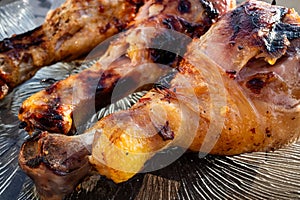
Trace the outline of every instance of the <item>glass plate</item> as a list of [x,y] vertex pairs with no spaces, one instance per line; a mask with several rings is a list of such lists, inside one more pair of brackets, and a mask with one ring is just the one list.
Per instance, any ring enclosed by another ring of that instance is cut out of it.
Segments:
[[[72,193],[65,199],[300,199],[300,142],[271,153],[253,153],[230,157],[207,156],[201,159],[197,153],[186,153],[173,163],[168,166],[156,171],[137,175],[125,183],[117,184],[98,175],[89,177]],[[37,198],[33,183],[19,168],[17,160],[19,149],[23,142],[28,137],[25,131],[18,129],[19,124],[17,114],[22,101],[34,93],[52,83],[40,80],[62,79],[81,70],[73,62],[68,63],[58,63],[49,67],[41,69],[34,77],[17,88],[0,102],[0,199],[7,200],[21,199],[26,200]],[[42,23],[46,13],[51,9],[57,7],[62,0],[58,1],[42,0],[1,0],[0,5],[0,40],[15,33],[20,33],[34,28]],[[101,117],[117,110],[126,108],[136,101],[142,95],[138,92],[100,111],[97,117]],[[279,4],[293,7],[300,10],[299,1],[289,0],[277,0]],[[181,151],[178,147],[157,155],[155,161],[168,154],[175,154]]]

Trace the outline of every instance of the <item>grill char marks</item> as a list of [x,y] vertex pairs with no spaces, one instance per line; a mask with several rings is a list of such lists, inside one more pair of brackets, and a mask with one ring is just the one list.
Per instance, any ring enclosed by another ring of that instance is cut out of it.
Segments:
[[69,61],[75,59],[88,53],[97,45],[109,37],[123,30],[133,19],[138,9],[144,1],[129,1],[125,0],[107,1],[91,0],[87,2],[83,0],[66,0],[60,7],[48,13],[45,22],[39,27],[31,31],[5,39],[0,42],[0,76],[2,80],[0,83],[0,100],[15,87],[32,77],[38,69],[44,66],[50,65],[59,61],[65,60]]
[[300,32],[300,27],[296,25],[285,23],[283,21],[284,17],[289,13],[289,9],[287,8],[276,6],[271,6],[267,9],[258,6],[254,3],[250,1],[244,4],[238,8],[233,11],[231,15],[231,26],[234,31],[231,38],[231,41],[235,41],[244,38],[251,37],[253,46],[264,46],[265,52],[272,57],[277,58],[282,56],[286,51],[290,43],[289,40],[295,39],[300,37],[299,30]]
[[[278,6],[273,6],[257,1],[249,1],[233,11],[231,15],[226,19],[231,19],[229,28],[233,30],[231,34],[232,47],[242,56],[239,57],[245,57],[243,64],[236,72],[236,80],[243,88],[244,92],[252,98],[257,99],[262,102],[266,102],[269,105],[275,105],[279,108],[288,109],[292,109],[299,105],[299,53],[298,49],[300,36],[299,15],[292,9],[285,8]],[[237,49],[242,44],[243,48]],[[243,40],[247,42],[242,43]]]
[[[106,51],[92,67],[58,82],[55,87],[51,87],[33,95],[22,104],[22,111],[19,115],[19,120],[27,123],[26,131],[32,132],[42,121],[35,121],[34,118],[35,113],[48,113],[49,107],[56,106],[50,103],[53,97],[60,97],[61,104],[62,108],[60,114],[64,122],[62,132],[59,126],[55,131],[70,135],[69,128],[77,127],[86,122],[90,114],[89,111],[94,112],[110,103],[135,91],[134,84],[138,86],[137,90],[143,87],[147,87],[158,80],[159,77],[165,72],[167,67],[162,65],[168,65],[168,67],[176,67],[180,57],[185,53],[187,44],[191,42],[193,37],[198,37],[204,34],[211,25],[212,21],[205,12],[203,7],[199,0],[155,0],[149,1],[141,7],[134,21],[128,25],[125,31],[118,35],[118,39],[112,41]],[[230,8],[225,0],[216,6],[216,10],[220,8],[228,10]],[[54,131],[45,125],[42,130]],[[150,27],[150,32],[144,32],[148,30],[143,27]],[[120,88],[120,93],[114,92],[119,90]],[[178,34],[169,34],[173,32]],[[90,107],[94,110],[88,110]],[[74,102],[71,98],[75,98]],[[76,86],[75,90],[72,89]]]
[[291,40],[300,38],[300,29],[299,25],[295,25],[284,23],[277,23],[274,30],[275,31],[278,33],[282,33],[281,34],[286,36],[287,38],[287,39]]
[[209,19],[213,20],[218,18],[219,16],[219,12],[215,7],[211,1],[205,0],[199,0],[205,10],[207,15]]
[[[251,34],[253,38],[256,38],[257,45],[263,45],[263,37],[267,38],[269,33],[274,23],[278,23],[278,19],[281,19],[283,15],[283,11],[277,7],[270,7],[270,9],[264,9],[256,6],[256,4],[252,2],[248,2],[234,10],[230,16],[231,21],[230,23],[234,32],[231,38],[231,41],[234,41],[238,39],[242,38],[247,35]],[[286,13],[288,9],[284,9],[284,13]],[[269,31],[259,32],[267,29]],[[258,35],[260,32],[262,35]]]
[[182,18],[172,15],[168,15],[162,19],[162,24],[168,29],[176,31],[180,33],[185,33],[188,37],[184,36],[183,38],[181,34],[172,34],[168,31],[162,32],[155,38],[150,43],[157,48],[149,48],[151,58],[153,62],[171,66],[176,67],[181,58],[186,51],[186,46],[191,42],[191,38],[199,37],[208,29],[209,25],[202,24],[196,23],[192,23]]
[[28,49],[29,47],[36,46],[40,45],[43,41],[44,43],[44,36],[45,36],[42,30],[42,28],[41,26],[22,34],[16,35],[10,38],[7,38],[2,41],[0,41],[0,52],[5,52],[14,49],[20,50],[24,49]]
[[115,87],[116,83],[120,80],[121,76],[121,75],[116,72],[112,70],[107,70],[102,73],[97,86],[95,98],[95,104],[96,110],[98,110],[103,107],[111,103],[111,99],[114,87]]
[[177,31],[183,33],[184,33],[193,38],[198,37],[199,37],[204,33],[207,31],[211,24],[212,23],[207,20],[207,21],[204,20],[202,24],[196,23],[192,23],[182,18],[173,15],[170,16],[170,15],[163,19],[163,23],[166,27],[166,28]]
[[[155,63],[170,64],[177,58],[179,60],[177,55],[183,56],[184,52],[186,51],[186,47],[190,40],[186,40],[186,38],[170,38],[168,31],[166,34],[163,33],[153,40],[152,43],[157,43],[158,40],[161,45],[161,49],[151,49],[150,51],[152,58]],[[211,19],[208,17],[203,19],[203,23],[194,23],[183,18],[179,16],[166,14],[162,20],[162,24],[168,29],[183,33],[188,36],[192,38],[197,38],[199,37],[208,30],[212,23]],[[190,8],[191,4],[188,0],[180,0],[178,4],[178,10],[182,13],[186,13],[190,12]],[[167,42],[166,42],[168,46],[171,44],[170,40],[174,40],[174,47],[171,48],[177,52],[168,52],[163,49],[171,49],[168,47],[164,47],[163,37]],[[179,40],[180,44],[177,44]]]
[[[64,112],[64,108],[61,105],[60,98],[54,98],[56,99],[52,99],[44,109],[42,114],[38,112],[36,113],[32,113],[30,117],[34,122],[35,120],[35,125],[34,129],[37,130],[42,130],[48,127],[51,127],[50,131],[57,132],[61,132],[65,131],[66,126],[66,122],[62,114]],[[26,129],[24,130],[29,130],[34,127],[30,127],[30,123],[25,122],[26,126],[21,127]],[[20,113],[21,113],[25,110],[24,109],[20,109]]]
[[275,56],[276,56],[278,52],[285,52],[289,45],[290,45],[290,41],[296,39],[300,38],[300,27],[296,25],[289,24],[283,23],[278,23],[273,26],[273,30],[272,31],[266,39],[266,43],[267,49],[270,53],[271,54],[275,54]]

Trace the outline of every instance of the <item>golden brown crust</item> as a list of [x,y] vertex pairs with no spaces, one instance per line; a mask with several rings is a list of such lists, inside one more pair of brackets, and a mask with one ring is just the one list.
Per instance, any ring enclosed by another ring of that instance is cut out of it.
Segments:
[[3,89],[0,99],[4,97],[7,92],[4,87],[8,87],[9,91],[26,80],[32,77],[35,73],[40,68],[62,60],[71,60],[79,57],[91,51],[94,47],[107,38],[123,30],[134,17],[138,8],[142,2],[136,2],[124,0],[113,1],[97,0],[88,1],[68,0],[58,8],[49,12],[43,25],[31,31],[5,39],[0,42],[0,78],[4,84],[0,85]]
[[[154,44],[155,38],[162,37],[159,41],[163,39],[170,40],[168,43],[175,42],[180,49],[182,55],[189,40],[180,41],[168,36],[165,29],[170,29],[177,32],[177,36],[181,33],[191,37],[199,37],[209,28],[212,22],[211,18],[207,16],[206,11],[198,0],[183,1],[175,0],[168,0],[166,1],[149,1],[141,8],[134,21],[132,21],[127,30],[116,39],[112,43],[104,55],[98,61],[95,65],[79,74],[71,76],[65,80],[60,81],[40,92],[33,95],[22,104],[19,114],[19,119],[27,124],[26,130],[32,132],[35,128],[59,133],[70,134],[74,131],[74,116],[78,113],[76,120],[78,125],[85,121],[89,116],[83,116],[84,111],[79,111],[86,109],[86,105],[95,103],[96,110],[111,103],[111,98],[114,88],[117,83],[125,80],[132,83],[127,88],[123,88],[118,97],[113,97],[117,100],[130,92],[138,85],[143,82],[154,83],[161,74],[161,70],[158,66],[152,65],[147,66],[146,63],[152,63],[169,64],[174,62],[174,54],[153,49],[147,49],[146,47]],[[225,1],[213,7],[216,11],[221,7],[220,15],[225,9],[229,10],[231,5]],[[117,60],[114,56],[123,51],[125,55]],[[81,92],[75,95],[73,86],[76,90]],[[111,63],[108,67],[102,63]],[[86,115],[90,114],[89,111],[85,111]],[[138,52],[133,49],[139,49]]]
[[[195,151],[220,155],[234,155],[247,152],[262,151],[272,151],[298,139],[300,134],[300,108],[299,75],[300,64],[298,56],[299,52],[294,49],[299,42],[294,33],[299,25],[291,24],[283,32],[291,45],[283,44],[285,49],[275,62],[270,64],[268,59],[270,55],[265,46],[254,45],[257,54],[253,55],[237,52],[231,55],[244,62],[237,62],[232,70],[232,62],[222,62],[210,59],[214,54],[198,44],[209,44],[215,36],[221,36],[218,31],[222,30],[218,23],[224,25],[225,31],[230,25],[229,15],[223,18],[205,35],[199,39],[195,39],[189,46],[188,51],[178,68],[178,72],[166,87],[157,86],[145,95],[131,109],[112,114],[102,119],[93,127],[85,132],[86,134],[94,135],[92,153],[89,160],[101,174],[117,182],[125,181],[144,168],[144,163],[157,152],[173,145],[179,146]],[[241,6],[245,8],[250,7],[268,11],[269,5],[258,1],[250,1]],[[299,20],[299,16],[294,15],[294,21],[288,13],[277,20],[286,24],[288,20],[292,23]],[[239,8],[235,12],[239,12],[241,18],[248,17],[244,10]],[[225,53],[228,49],[227,44],[214,51]],[[258,12],[263,13],[258,20],[268,20],[264,12]],[[258,36],[259,29],[254,29],[251,34]],[[242,42],[241,38],[235,37],[235,44]],[[82,136],[71,136],[69,142]],[[254,38],[244,44],[253,45]],[[266,57],[256,58],[257,55],[263,55]],[[262,38],[256,38],[260,43]],[[272,96],[265,96],[271,92]],[[228,32],[230,37],[233,32]],[[279,83],[283,87],[277,87]],[[274,6],[272,10],[278,8]],[[265,54],[260,54],[262,50]]]
[[[210,29],[206,35],[197,46],[203,50],[208,56],[218,64],[226,66],[225,70],[238,71],[248,62],[249,58],[255,57],[262,57],[271,64],[274,64],[278,58],[282,57],[285,53],[290,44],[290,41],[299,38],[299,18],[293,9],[290,9],[278,6],[273,6],[257,1],[248,1],[236,9],[224,15],[221,22],[213,25],[213,29]],[[223,49],[227,49],[226,53],[222,52]],[[210,37],[211,34],[215,37]]]
[[[232,26],[229,16],[238,12],[240,19],[249,18],[248,13],[244,11],[248,9],[260,10],[254,18],[262,21],[264,31],[270,19],[266,16],[267,12],[275,24],[285,22],[287,16],[289,22],[299,21],[299,16],[294,15],[294,20],[285,14],[275,20],[272,17],[275,11],[288,10],[257,1],[250,1],[223,17],[200,39],[196,39],[190,44],[184,60],[179,67],[179,72],[172,80],[169,88],[152,90],[148,93],[128,111],[113,114],[99,121],[100,126],[94,126],[97,131],[90,160],[100,172],[117,182],[122,181],[131,176],[134,171],[130,171],[126,168],[122,169],[123,164],[137,166],[142,169],[144,161],[151,157],[155,150],[165,148],[169,146],[176,145],[205,153],[221,155],[235,155],[248,152],[271,151],[282,147],[298,139],[300,134],[300,114],[299,77],[294,72],[299,73],[300,66],[298,56],[289,44],[297,41],[297,34],[292,31],[297,30],[299,25],[290,23],[292,27],[291,35],[286,35],[287,43],[282,43],[284,51],[277,55],[277,62],[270,64],[266,58],[273,56],[272,51],[268,51],[262,40],[259,36],[260,29],[257,25],[248,27],[249,33],[256,36],[244,42],[250,47],[257,50],[255,55],[237,51],[229,53],[233,59],[239,59],[244,61],[235,63],[234,68],[235,72],[228,73],[232,66],[232,62],[222,62],[222,60],[211,60],[215,53],[227,53],[228,47],[226,43],[218,49],[207,51],[203,45],[211,45],[207,41],[211,41],[220,35],[224,36],[224,29]],[[152,137],[156,137],[161,139],[144,141],[144,145],[152,148],[146,149],[147,158],[130,159],[124,155],[119,158],[120,167],[116,165],[113,156],[115,152],[126,152],[127,147],[134,148],[138,143],[135,138],[147,138],[150,131]],[[175,136],[167,140],[160,136],[158,127],[163,127],[168,123],[168,130]],[[244,33],[225,32],[230,37],[230,41],[238,46],[243,40],[239,35]],[[131,138],[118,142],[106,140],[115,136],[119,138]],[[261,80],[263,84],[253,82],[249,83],[254,77]],[[139,125],[147,119],[149,126],[141,126]],[[102,148],[102,143],[109,144],[111,148]],[[139,116],[152,116],[156,116],[144,119]],[[273,95],[266,97],[265,94],[269,92]],[[275,76],[267,76],[270,71]],[[266,57],[256,58],[257,54]],[[278,30],[271,27],[270,32]],[[261,61],[265,64],[257,66]],[[284,85],[278,87],[279,82]],[[291,34],[283,31],[282,34]],[[249,84],[258,84],[250,87]],[[238,37],[232,38],[232,34]],[[129,115],[130,117],[119,117]],[[114,121],[113,126],[110,121]],[[290,51],[294,53],[285,53]]]

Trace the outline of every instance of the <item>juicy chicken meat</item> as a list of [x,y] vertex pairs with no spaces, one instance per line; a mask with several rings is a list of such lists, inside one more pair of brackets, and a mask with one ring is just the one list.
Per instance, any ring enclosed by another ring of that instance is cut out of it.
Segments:
[[[191,41],[191,37],[198,37],[205,33],[214,21],[222,14],[231,9],[235,5],[233,1],[226,0],[218,1],[207,1],[191,0],[187,1],[175,0],[167,0],[163,1],[150,1],[141,7],[134,21],[129,25],[128,30],[118,35],[118,37],[112,40],[105,54],[91,67],[78,74],[71,76],[64,80],[57,82],[53,85],[33,95],[22,103],[19,113],[19,118],[26,131],[31,132],[36,129],[65,134],[71,134],[76,131],[76,128],[86,122],[96,111],[112,102],[121,98],[138,89],[155,82],[169,67],[176,64],[177,57],[175,55],[183,56],[187,45]],[[116,87],[122,83],[119,89]]]
[[[71,167],[65,164],[69,157],[58,157],[63,152],[71,152],[74,143],[81,140],[81,144],[76,151],[90,151],[89,161],[97,170],[101,174],[118,183],[127,180],[137,173],[146,169],[144,163],[158,152],[172,146],[179,146],[195,151],[219,155],[235,155],[248,152],[275,150],[298,139],[300,130],[300,81],[299,42],[300,18],[293,9],[270,5],[260,1],[251,0],[224,15],[202,38],[196,39],[188,46],[188,50],[169,84],[157,86],[151,90],[144,96],[130,109],[112,114],[102,119],[83,134],[79,136],[68,136],[57,134],[49,134],[45,132],[25,143],[22,147],[19,159],[20,165],[28,175],[34,179],[38,190],[42,196],[53,194],[53,189],[57,188],[57,184],[42,185],[43,177],[36,171],[41,167],[46,166],[54,175],[63,170],[69,176],[81,167]],[[217,55],[221,56],[225,53],[231,56],[224,61],[213,60]],[[47,179],[57,180],[57,176],[48,174]],[[210,47],[212,44],[220,46],[213,51]],[[215,44],[215,40],[220,42],[222,38],[223,43]],[[56,145],[63,141],[65,145]],[[35,163],[34,168],[29,163]],[[274,38],[274,34],[280,36]],[[252,55],[252,51],[258,52]],[[52,148],[52,145],[60,147]]]
[[0,99],[4,98],[13,88],[32,77],[35,73],[40,68],[62,60],[71,60],[90,52],[94,47],[107,38],[121,31],[133,20],[138,9],[142,2],[137,0],[130,1],[124,0],[116,0],[112,1],[100,0],[84,1],[86,0],[67,0],[58,8],[49,12],[43,25],[31,31],[5,39],[0,42]]

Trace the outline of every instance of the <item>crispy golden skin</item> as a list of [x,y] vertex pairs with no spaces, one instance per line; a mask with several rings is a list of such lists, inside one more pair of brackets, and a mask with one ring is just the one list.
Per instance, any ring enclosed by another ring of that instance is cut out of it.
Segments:
[[[220,15],[234,6],[234,1],[222,0],[215,5],[209,1],[202,1],[194,0],[188,1],[169,0],[158,2],[150,1],[140,8],[136,18],[129,26],[128,30],[118,36],[118,38],[112,42],[105,54],[90,68],[57,83],[33,95],[22,103],[19,113],[19,120],[26,123],[25,131],[31,132],[36,129],[65,134],[72,134],[75,130],[75,126],[79,126],[87,120],[92,115],[88,114],[94,112],[85,110],[94,106],[97,110],[111,103],[111,97],[117,83],[128,79],[132,84],[123,88],[113,100],[117,100],[129,93],[138,85],[142,83],[152,83],[156,81],[163,71],[156,65],[150,65],[147,63],[153,63],[172,64],[175,59],[167,57],[171,54],[162,55],[160,51],[147,49],[147,46],[151,46],[157,38],[170,34],[164,29],[167,29],[187,35],[185,39],[189,37],[198,37],[205,33],[212,23]],[[178,40],[173,39],[174,35],[165,37],[165,43],[169,43],[174,42],[180,49],[182,56],[188,41],[178,39]],[[119,59],[119,54],[125,55]],[[104,63],[110,63],[107,67]]]
[[[174,145],[178,145],[194,151],[220,155],[235,155],[248,152],[265,151],[272,151],[299,139],[300,109],[299,77],[300,64],[297,50],[299,43],[299,16],[291,9],[274,6],[258,1],[249,1],[221,18],[201,39],[195,39],[189,46],[184,60],[178,68],[179,72],[171,82],[170,87],[166,89],[156,88],[151,91],[129,110],[115,113],[104,118],[98,122],[92,130],[96,132],[90,161],[100,173],[118,182],[125,181],[144,168],[144,163],[158,151]],[[271,40],[274,33],[281,36]],[[221,57],[226,54],[222,60],[216,58]],[[262,27],[263,33],[258,26]]]
[[[129,76],[128,71],[135,67],[136,63],[150,61],[149,55],[151,51],[143,48],[147,42],[151,42],[151,38],[161,34],[156,28],[153,33],[153,27],[158,28],[165,28],[160,30],[172,29],[185,34],[191,37],[198,37],[206,31],[213,21],[212,17],[218,17],[214,5],[218,8],[220,13],[223,13],[234,6],[234,1],[225,0],[220,2],[211,1],[186,1],[168,0],[159,2],[155,1],[149,2],[141,8],[139,13],[129,29],[109,47],[108,51],[100,62],[84,72],[57,83],[43,91],[31,97],[25,101],[20,111],[20,115],[25,119],[27,114],[30,113],[45,119],[53,120],[53,126],[47,126],[45,129],[45,124],[38,125],[34,117],[30,116],[26,122],[31,124],[40,129],[44,129],[54,131],[68,133],[69,130],[60,129],[67,126],[59,124],[60,116],[55,114],[58,111],[72,117],[69,111],[73,111],[70,97],[74,91],[71,86],[75,83],[81,93],[80,97],[90,98],[93,94],[89,86],[90,82],[84,80],[99,80],[99,74],[107,74],[105,75],[101,86],[105,88],[100,96],[104,101],[109,100],[110,90],[112,90],[115,83],[119,78],[133,77],[137,82],[152,80],[151,75],[156,73],[155,78],[159,75],[150,64],[140,69]],[[91,166],[87,162],[87,157],[90,153],[94,133],[91,129],[91,133],[78,136],[68,136],[44,132],[37,136],[25,142],[22,146],[19,157],[19,163],[22,169],[35,181],[39,194],[42,199],[58,199],[69,193],[76,185],[89,171]],[[113,63],[109,68],[104,70],[99,63],[107,60],[107,55],[114,53],[118,53],[119,47],[128,46],[124,41],[129,41],[133,50],[136,45],[139,45],[143,51],[136,51],[128,50],[128,57],[122,57]],[[144,32],[137,27],[152,27],[152,31]],[[79,105],[86,105],[83,98]],[[60,106],[54,101],[61,100]],[[27,130],[33,130],[33,127],[28,126]],[[143,33],[148,33],[146,38]],[[85,84],[80,86],[80,81]],[[113,73],[117,77],[111,76]],[[53,100],[53,104],[49,103]],[[49,111],[49,115],[45,114]]]
[[[146,162],[157,152],[172,146],[180,146],[193,151],[221,155],[234,155],[249,152],[275,150],[298,139],[300,132],[300,93],[299,76],[300,66],[298,49],[300,40],[299,29],[299,22],[300,18],[294,10],[267,4],[259,1],[251,0],[224,15],[202,38],[196,39],[188,46],[188,50],[178,68],[178,72],[168,85],[158,85],[150,91],[143,97],[130,109],[112,114],[102,119],[93,127],[80,136],[49,135],[45,131],[41,137],[43,141],[50,141],[56,138],[52,144],[58,144],[62,141],[66,141],[71,144],[81,140],[83,149],[93,148],[89,159],[90,163],[102,174],[118,183],[127,180],[137,173],[143,170]],[[38,152],[30,157],[35,160],[41,157],[51,158],[46,151]],[[21,167],[29,173],[35,170],[23,162]],[[50,149],[52,142],[46,143],[45,149]],[[22,150],[30,147],[29,143],[24,143]],[[209,45],[219,45],[214,50]],[[26,154],[22,153],[20,159],[26,158]],[[213,41],[221,41],[221,37],[224,43],[216,43]],[[93,136],[93,143],[91,148],[91,136]],[[40,159],[39,164],[43,164],[44,160]],[[224,60],[217,59],[217,54]],[[36,181],[41,176],[34,177]],[[222,56],[224,53],[231,57]],[[272,37],[277,34],[276,38]]]
[[129,22],[133,20],[138,9],[142,2],[122,0],[113,1],[97,0],[87,1],[67,0],[58,8],[49,12],[43,25],[31,31],[5,39],[0,42],[0,99],[4,98],[13,88],[32,77],[35,73],[40,68],[62,60],[71,60],[79,57],[91,51],[94,47],[107,38],[123,30]]

